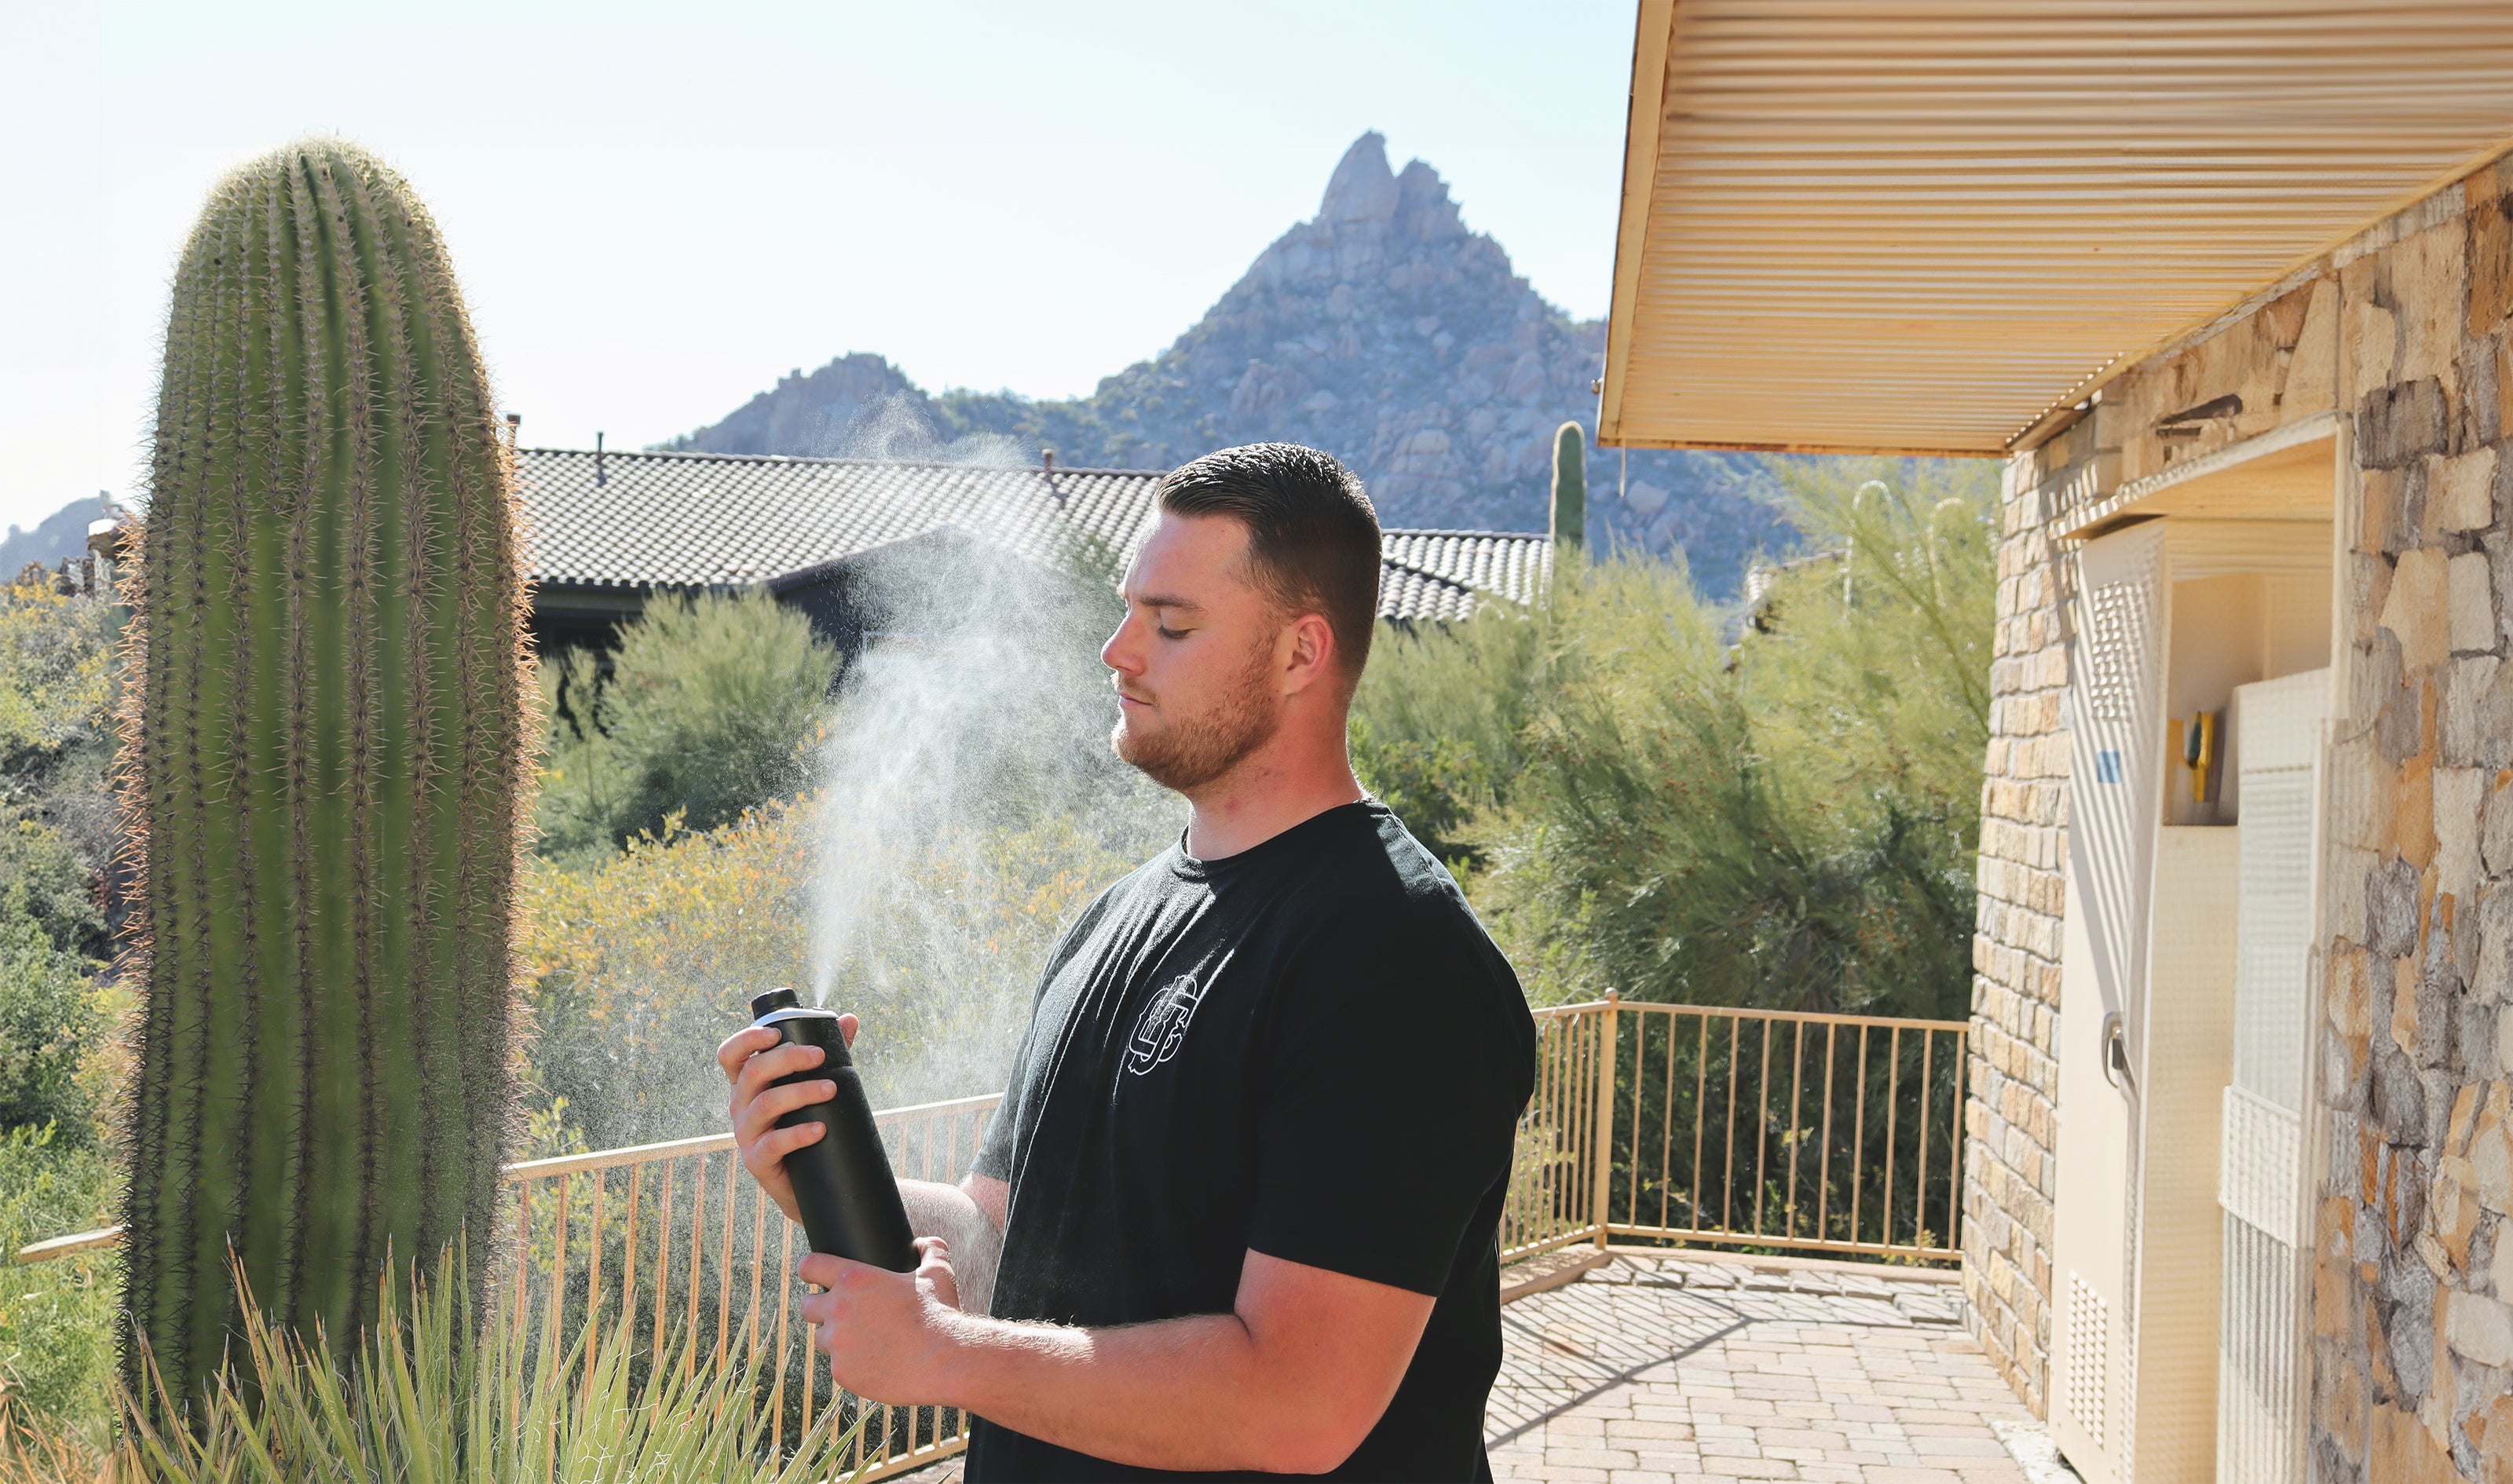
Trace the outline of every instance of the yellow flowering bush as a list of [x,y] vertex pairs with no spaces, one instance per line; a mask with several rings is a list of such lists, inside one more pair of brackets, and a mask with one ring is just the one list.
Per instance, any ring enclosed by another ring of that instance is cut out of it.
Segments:
[[[537,860],[524,878],[535,1040],[531,1057],[537,1103],[567,1098],[569,1119],[596,1148],[720,1131],[726,1097],[712,1049],[746,1021],[748,995],[783,983],[816,993],[813,891],[820,799],[808,795],[706,831],[682,830],[676,818],[589,871]],[[1015,825],[959,827],[931,838],[898,869],[885,871],[858,905],[858,927],[824,974],[829,1004],[860,1015],[859,1063],[874,1103],[883,1106],[994,1090],[1025,1022],[1032,985],[1055,938],[1098,890],[1135,862],[1096,832],[1054,818]]]
[[115,619],[109,606],[98,599],[60,593],[50,582],[0,584],[0,762],[60,748],[100,730],[111,701]]

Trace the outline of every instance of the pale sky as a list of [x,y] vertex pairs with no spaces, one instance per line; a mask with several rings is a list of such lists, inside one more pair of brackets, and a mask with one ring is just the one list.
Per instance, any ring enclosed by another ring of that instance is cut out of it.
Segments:
[[715,420],[785,372],[857,349],[885,353],[919,382],[1069,396],[1163,346],[1209,306],[1269,240],[1313,211],[1334,163],[1364,129],[1385,133],[1392,164],[1423,157],[1544,296],[1582,317],[1603,313],[1608,297],[1633,13],[1629,0],[1499,4],[1415,0],[1117,3],[813,4],[286,4],[240,0],[228,4],[0,4],[0,523],[30,524],[74,497],[140,490],[168,277],[202,192],[224,167],[307,132],[338,132],[396,162],[445,229],[505,408],[522,413],[528,444],[636,447]]

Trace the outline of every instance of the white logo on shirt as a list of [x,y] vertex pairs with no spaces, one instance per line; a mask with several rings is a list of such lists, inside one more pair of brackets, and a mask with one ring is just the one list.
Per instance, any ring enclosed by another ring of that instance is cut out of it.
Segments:
[[1127,1070],[1140,1075],[1175,1057],[1203,994],[1192,975],[1182,975],[1156,992],[1148,1002],[1129,1041]]

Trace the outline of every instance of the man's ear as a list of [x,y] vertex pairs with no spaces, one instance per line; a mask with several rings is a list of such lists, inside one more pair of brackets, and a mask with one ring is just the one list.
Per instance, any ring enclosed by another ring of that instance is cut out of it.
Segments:
[[1331,623],[1321,615],[1312,612],[1297,615],[1286,630],[1287,651],[1285,668],[1286,695],[1301,694],[1329,677],[1336,662],[1335,638]]

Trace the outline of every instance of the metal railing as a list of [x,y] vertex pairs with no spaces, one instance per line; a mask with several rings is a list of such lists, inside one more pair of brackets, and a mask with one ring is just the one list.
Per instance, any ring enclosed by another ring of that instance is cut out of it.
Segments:
[[[816,1417],[832,1407],[842,1410],[841,1429],[860,1418],[862,1426],[822,1464],[838,1476],[876,1479],[931,1464],[965,1447],[968,1419],[956,1408],[874,1404],[834,1388],[825,1367],[813,1363],[813,1329],[799,1316],[794,1269],[803,1253],[794,1228],[740,1168],[733,1138],[729,1134],[508,1165],[505,1179],[515,1186],[511,1320],[521,1333],[528,1313],[548,1313],[543,1335],[573,1335],[586,1316],[618,1317],[651,1330],[654,1364],[676,1364],[686,1377],[701,1361],[720,1367],[736,1355],[752,1355],[768,1376],[772,1448],[808,1433]],[[1001,1095],[988,1095],[877,1112],[895,1173],[903,1179],[954,1183],[966,1173]]]
[[[794,1267],[803,1253],[793,1227],[740,1169],[732,1135],[726,1134],[509,1164],[502,1173],[516,1192],[506,1234],[513,1253],[504,1320],[523,1338],[537,1317],[540,1339],[564,1344],[589,1317],[631,1324],[633,1334],[652,1335],[646,1364],[677,1366],[686,1377],[696,1366],[750,1356],[764,1380],[773,1449],[808,1435],[817,1416],[840,1408],[839,1447],[816,1465],[829,1476],[871,1480],[924,1466],[964,1449],[968,1419],[956,1409],[874,1404],[834,1388],[825,1366],[813,1364],[813,1328],[799,1316]],[[908,1179],[954,1183],[966,1172],[1001,1096],[988,1095],[877,1112],[895,1173]],[[54,1260],[115,1246],[122,1232],[116,1226],[32,1244],[15,1255],[19,1263]]]
[[[1524,1116],[1498,1237],[1503,1263],[1581,1243],[1706,1243],[1905,1262],[1957,1261],[1966,1023],[1634,1003],[1607,1000],[1538,1010],[1536,1088]],[[594,1314],[652,1327],[652,1363],[691,1368],[756,1353],[767,1368],[774,1444],[801,1435],[831,1406],[864,1425],[825,1463],[833,1472],[876,1479],[931,1464],[964,1449],[968,1419],[956,1409],[871,1404],[832,1387],[796,1307],[796,1233],[740,1169],[730,1134],[513,1164],[511,1323],[546,1314],[542,1335],[566,1335]],[[989,1095],[877,1113],[898,1174],[946,1183],[964,1176],[1000,1098]],[[16,1255],[22,1263],[112,1245],[116,1228],[38,1242]]]
[[1603,1240],[1598,1221],[1600,1153],[1608,1145],[1599,1136],[1612,1107],[1611,1063],[1606,1055],[1608,1021],[1601,1003],[1536,1011],[1537,1058],[1534,1092],[1519,1124],[1515,1155],[1498,1236],[1502,1263],[1584,1241]]
[[1913,1262],[1959,1261],[1961,1148],[1968,1023],[1624,1002],[1611,993],[1606,1000],[1539,1010],[1536,1090],[1521,1125],[1518,1157],[1500,1235],[1504,1261],[1583,1242],[1712,1243],[1778,1251]]

